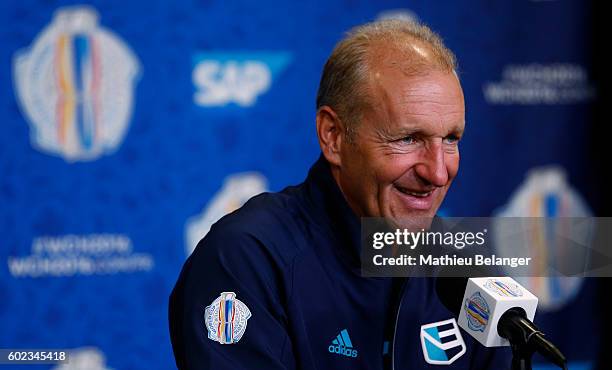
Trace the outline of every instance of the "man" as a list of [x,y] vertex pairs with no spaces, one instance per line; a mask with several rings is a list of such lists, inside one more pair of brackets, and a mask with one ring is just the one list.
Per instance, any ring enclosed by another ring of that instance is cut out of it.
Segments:
[[433,279],[409,279],[365,278],[360,275],[360,216],[383,217],[402,223],[402,219],[434,217],[458,171],[459,159],[458,143],[464,131],[464,101],[453,55],[427,26],[400,21],[381,21],[358,27],[337,45],[324,68],[317,98],[316,129],[322,153],[303,184],[272,194],[264,194],[253,198],[245,206],[216,223],[186,263],[171,297],[170,328],[177,365],[180,369],[404,369],[436,368],[440,363],[459,369],[501,369],[509,367],[506,353],[487,349],[458,331],[448,338],[455,344],[452,348],[441,349],[422,342],[421,328],[434,328],[430,335],[456,328],[450,312],[444,308],[435,294]]

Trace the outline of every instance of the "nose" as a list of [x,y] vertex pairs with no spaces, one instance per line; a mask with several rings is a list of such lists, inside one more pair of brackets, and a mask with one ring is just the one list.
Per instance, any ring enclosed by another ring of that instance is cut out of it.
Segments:
[[421,159],[415,167],[416,174],[427,184],[437,187],[441,187],[447,184],[449,176],[445,161],[445,154],[441,142],[435,142],[425,148],[422,153]]

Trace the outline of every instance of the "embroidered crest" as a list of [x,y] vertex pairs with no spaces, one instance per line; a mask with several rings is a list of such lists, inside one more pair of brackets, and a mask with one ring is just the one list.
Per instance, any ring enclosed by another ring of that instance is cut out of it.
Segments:
[[205,323],[208,333],[208,338],[222,344],[228,344],[237,343],[243,335],[246,329],[247,321],[251,316],[251,312],[245,304],[236,298],[235,292],[224,292],[205,309]]

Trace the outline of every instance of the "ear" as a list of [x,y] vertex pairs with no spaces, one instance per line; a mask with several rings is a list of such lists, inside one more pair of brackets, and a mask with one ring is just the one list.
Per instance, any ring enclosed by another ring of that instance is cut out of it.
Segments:
[[340,167],[341,165],[341,159],[340,152],[344,137],[345,132],[343,123],[333,109],[328,106],[323,106],[318,109],[316,117],[316,125],[318,138],[321,149],[328,162],[333,165]]

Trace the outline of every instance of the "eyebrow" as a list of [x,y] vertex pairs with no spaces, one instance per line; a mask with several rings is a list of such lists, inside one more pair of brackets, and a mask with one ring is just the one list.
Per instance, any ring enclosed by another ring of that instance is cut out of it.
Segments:
[[[414,135],[433,136],[419,125],[415,125],[413,126],[405,126],[398,128],[394,130],[390,130],[385,127],[379,127],[376,132],[383,138],[390,140],[393,140],[407,136]],[[460,136],[464,134],[465,128],[465,124],[454,124],[450,129],[447,134],[448,135],[454,134]]]
[[465,121],[461,123],[463,124],[455,125],[454,125],[450,131],[450,133],[455,133],[461,135],[464,133],[465,129]]

